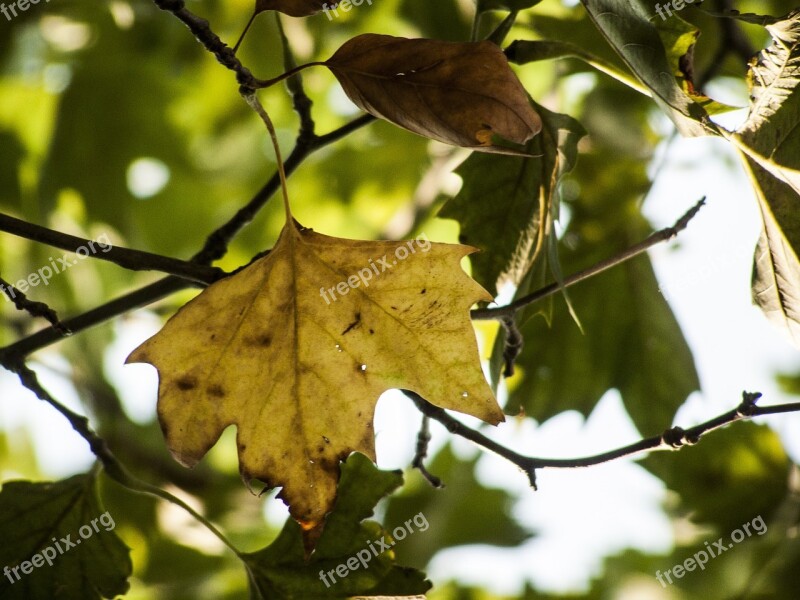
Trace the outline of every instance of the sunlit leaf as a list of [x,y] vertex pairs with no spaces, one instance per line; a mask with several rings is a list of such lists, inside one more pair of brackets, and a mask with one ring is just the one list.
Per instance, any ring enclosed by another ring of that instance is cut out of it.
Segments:
[[158,413],[167,442],[176,459],[189,466],[196,464],[216,442],[225,427],[236,424],[241,475],[246,480],[259,479],[271,487],[283,486],[281,497],[289,506],[293,516],[309,530],[309,543],[318,534],[336,496],[340,461],[356,450],[374,459],[373,414],[379,395],[391,387],[413,390],[435,405],[464,412],[494,424],[504,419],[479,366],[477,345],[467,309],[476,301],[490,297],[460,269],[459,261],[473,250],[465,246],[434,244],[420,238],[406,242],[376,242],[336,239],[289,223],[271,253],[238,274],[214,284],[175,314],[160,332],[132,353],[128,362],[148,362],[157,367],[160,376]]
[[707,113],[678,85],[673,68],[670,64],[664,44],[653,21],[653,5],[646,0],[631,0],[627,2],[619,2],[615,0],[581,0],[594,23],[607,40],[644,84],[651,90],[656,101],[684,135],[698,136],[707,134],[701,123],[707,121]]
[[783,19],[767,26],[774,39],[751,66],[751,106],[747,121],[734,136],[754,185],[762,214],[763,228],[756,252],[753,274],[753,299],[770,319],[789,334],[794,343],[800,346],[800,208],[800,137],[796,134],[800,123],[800,95],[797,88],[800,83],[800,9]]

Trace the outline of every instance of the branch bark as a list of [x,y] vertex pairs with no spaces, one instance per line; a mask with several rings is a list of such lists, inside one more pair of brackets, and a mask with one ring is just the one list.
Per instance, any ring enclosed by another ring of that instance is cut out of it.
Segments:
[[442,409],[431,404],[414,392],[403,390],[424,415],[441,423],[448,431],[471,441],[477,445],[493,452],[513,463],[526,473],[533,488],[537,490],[536,477],[536,470],[548,468],[579,468],[592,466],[644,452],[663,450],[677,450],[685,446],[698,443],[701,437],[710,432],[738,421],[764,415],[794,412],[800,412],[800,402],[763,407],[757,406],[756,402],[761,397],[760,393],[743,392],[743,399],[737,408],[687,429],[676,427],[665,430],[662,434],[644,439],[634,443],[593,456],[564,459],[533,457],[522,455],[499,444],[478,431],[468,427]]

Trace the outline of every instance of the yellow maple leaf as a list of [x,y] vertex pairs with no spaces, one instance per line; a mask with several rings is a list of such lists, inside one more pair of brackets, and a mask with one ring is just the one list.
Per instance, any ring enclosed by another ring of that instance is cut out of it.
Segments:
[[421,238],[409,241],[356,241],[325,236],[299,226],[290,218],[271,252],[237,274],[213,284],[176,313],[160,332],[133,351],[127,362],[148,362],[159,371],[158,415],[168,446],[178,461],[193,467],[218,440],[225,427],[236,424],[240,470],[248,486],[253,478],[282,489],[281,497],[313,543],[335,501],[340,461],[356,450],[375,461],[373,422],[374,408],[380,394],[390,388],[410,389],[437,406],[466,413],[493,424],[505,419],[482,372],[468,307],[491,296],[461,270],[460,259],[475,250],[467,246],[433,243]]

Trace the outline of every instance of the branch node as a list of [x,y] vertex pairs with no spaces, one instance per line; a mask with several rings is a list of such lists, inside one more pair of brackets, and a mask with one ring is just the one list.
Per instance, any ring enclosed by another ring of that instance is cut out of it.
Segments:
[[687,438],[686,431],[682,428],[677,426],[665,431],[662,435],[662,442],[674,449],[678,449],[685,445],[691,445],[699,440],[696,436],[692,436],[692,439]]
[[531,488],[535,491],[538,491],[537,479],[536,474],[536,467],[531,467],[525,470],[526,474],[528,477]]
[[524,338],[513,316],[502,317],[500,322],[506,332],[506,336],[503,354],[505,367],[503,376],[507,378],[513,376],[515,368],[515,362],[523,348],[524,342]]
[[758,392],[751,392],[743,391],[742,396],[742,402],[737,409],[737,417],[751,417],[755,415],[758,409],[757,405],[757,401],[762,397],[762,393]]

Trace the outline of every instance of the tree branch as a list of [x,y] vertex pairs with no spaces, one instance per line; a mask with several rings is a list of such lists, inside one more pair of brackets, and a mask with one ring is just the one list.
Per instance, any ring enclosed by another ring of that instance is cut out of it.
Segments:
[[533,488],[537,490],[536,479],[536,470],[547,468],[578,468],[592,466],[644,452],[663,450],[678,450],[684,446],[697,444],[704,434],[738,421],[764,415],[794,412],[800,412],[800,402],[764,407],[757,406],[756,402],[761,397],[760,393],[743,392],[743,400],[737,408],[690,428],[673,427],[658,435],[603,453],[587,457],[563,459],[532,457],[522,455],[501,445],[479,432],[466,426],[444,410],[431,404],[414,392],[403,390],[406,395],[410,397],[422,414],[439,422],[449,431],[495,453],[513,463],[526,473]]
[[101,463],[106,474],[113,480],[131,491],[163,499],[182,508],[203,525],[239,557],[243,559],[241,552],[228,540],[226,536],[209,521],[182,500],[165,490],[136,478],[115,457],[104,440],[93,431],[87,418],[74,412],[59,402],[41,385],[35,372],[22,361],[3,364],[4,366],[18,375],[23,386],[30,390],[41,400],[49,404],[65,417],[76,432],[87,441],[91,450]]
[[27,312],[34,317],[41,317],[48,321],[57,332],[62,336],[68,336],[71,332],[60,321],[56,312],[45,303],[29,300],[25,294],[11,284],[0,277],[0,289],[14,304],[17,309],[23,311]]
[[505,306],[471,310],[472,320],[506,319],[515,315],[520,309],[552,295],[575,284],[590,278],[602,272],[627,261],[643,253],[653,246],[673,238],[686,228],[691,221],[705,203],[706,198],[704,196],[672,226],[655,232],[643,241],[627,249],[615,256],[600,262],[584,270],[564,278],[562,283],[554,282]]
[[217,36],[210,28],[208,21],[199,17],[186,9],[183,0],[153,0],[157,7],[172,14],[187,26],[194,36],[204,47],[207,51],[214,55],[221,64],[236,74],[238,83],[253,88],[259,87],[259,81],[241,62],[236,56],[234,51]]
[[[143,251],[134,250],[102,243],[59,232],[0,213],[0,230],[24,238],[74,253],[82,248],[93,251],[89,256],[111,262],[129,270],[140,271],[160,271],[197,283],[210,284],[228,274],[218,268],[181,260]],[[95,251],[95,244],[101,248],[100,252]]]

